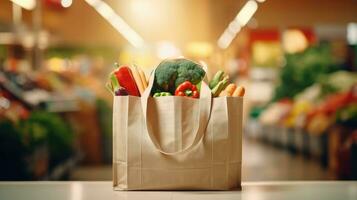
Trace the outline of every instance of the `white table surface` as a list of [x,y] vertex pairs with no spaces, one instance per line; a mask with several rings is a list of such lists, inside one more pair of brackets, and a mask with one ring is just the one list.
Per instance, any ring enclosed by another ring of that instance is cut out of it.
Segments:
[[357,181],[353,181],[338,182],[334,181],[326,182],[314,182],[310,181],[306,182],[298,182],[246,182],[242,184],[242,191],[151,191],[113,191],[111,182],[0,182],[0,200],[16,200],[20,199],[33,200],[50,200],[54,199],[63,200],[89,200],[93,199],[100,200],[138,200],[142,199],[149,200],[201,200],[208,199],[231,200],[237,200],[241,199],[248,200],[261,200],[270,199],[274,200],[287,199],[294,199],[298,200],[311,199],[324,199],[353,200],[357,200]]

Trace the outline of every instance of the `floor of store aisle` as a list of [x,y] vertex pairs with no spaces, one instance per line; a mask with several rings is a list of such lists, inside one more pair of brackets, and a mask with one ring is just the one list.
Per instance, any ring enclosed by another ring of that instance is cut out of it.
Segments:
[[[299,155],[293,155],[288,152],[254,140],[244,139],[243,142],[243,155],[242,178],[243,181],[265,181],[288,180],[333,180],[334,176],[327,170],[320,166],[320,164],[316,160],[305,158]],[[110,165],[106,166],[82,166],[75,169],[71,176],[71,180],[112,180],[112,169]]]
[[277,148],[267,144],[262,143],[262,142],[249,139],[245,139],[243,142],[243,156],[242,177],[243,181],[253,181],[298,180],[333,180],[335,179],[334,175],[320,165],[318,161],[311,158],[307,158],[300,155],[292,154],[285,150]]

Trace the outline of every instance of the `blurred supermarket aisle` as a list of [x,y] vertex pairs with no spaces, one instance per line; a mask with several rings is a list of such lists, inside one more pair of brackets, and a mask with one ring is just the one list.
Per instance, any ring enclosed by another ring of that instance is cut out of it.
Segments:
[[[243,181],[261,181],[284,180],[333,180],[334,176],[325,169],[321,167],[317,161],[305,158],[300,155],[292,155],[286,151],[282,151],[271,146],[249,139],[245,139],[243,142],[243,160],[242,175]],[[105,166],[88,166],[76,168],[71,177],[72,180],[111,180],[112,174],[112,167],[107,165]]]
[[243,164],[242,171],[243,181],[255,181],[286,180],[330,180],[334,179],[333,174],[328,172],[328,170],[323,168],[316,160],[306,158],[301,155],[294,155],[286,151],[282,151],[270,145],[264,144],[258,141],[254,141],[250,139],[245,139],[243,142]]

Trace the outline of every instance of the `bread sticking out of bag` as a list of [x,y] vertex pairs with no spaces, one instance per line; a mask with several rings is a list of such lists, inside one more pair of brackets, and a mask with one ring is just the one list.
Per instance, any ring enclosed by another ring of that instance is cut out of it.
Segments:
[[141,68],[137,67],[137,69],[139,73],[141,80],[141,81],[143,85],[144,91],[148,86],[147,80],[145,74]]
[[137,67],[135,65],[131,65],[133,66],[130,66],[130,68],[132,72],[135,82],[139,91],[140,95],[142,95],[144,91],[144,87],[139,73]]

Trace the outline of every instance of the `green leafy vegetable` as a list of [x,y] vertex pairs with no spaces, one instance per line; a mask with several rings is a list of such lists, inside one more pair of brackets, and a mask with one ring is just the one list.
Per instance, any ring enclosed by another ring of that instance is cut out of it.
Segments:
[[356,128],[357,126],[357,105],[356,103],[352,103],[352,104],[346,106],[337,111],[336,116],[336,122],[343,125],[350,127]]
[[189,81],[193,84],[197,84],[201,82],[205,74],[205,71],[198,64],[186,59],[176,59],[172,60],[166,60],[160,63],[155,72],[155,81],[153,89],[152,94],[159,92],[169,92],[174,93],[176,87],[185,81]]
[[199,83],[203,78],[205,75],[205,71],[197,64],[193,62],[188,60],[183,59],[179,61],[178,60],[179,66],[177,70],[178,74],[178,76],[175,82],[175,87],[186,81],[190,81],[191,83],[195,85]]
[[285,57],[286,61],[286,65],[282,68],[280,76],[280,82],[275,91],[275,95],[273,100],[278,100],[284,98],[293,98],[297,94],[313,84],[317,81],[319,76],[325,74],[332,72],[336,70],[336,66],[331,54],[329,46],[326,44],[321,44],[321,45],[309,48],[303,52],[294,54],[287,54]]
[[353,85],[357,83],[357,73],[346,71],[345,71],[340,70],[330,74],[323,75],[318,79],[318,83],[321,85],[322,91],[322,96],[327,95],[332,93],[343,92],[348,91],[352,86]]
[[68,158],[73,152],[73,147],[74,135],[71,129],[68,124],[63,121],[60,117],[55,114],[50,113],[42,111],[36,111],[31,113],[30,117],[27,119],[27,123],[34,124],[38,125],[30,125],[34,127],[39,126],[43,127],[46,131],[46,139],[49,146],[50,158],[50,166],[54,166],[60,162]]

